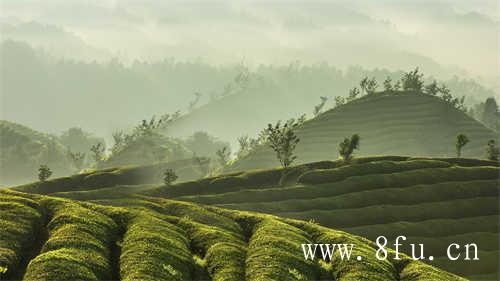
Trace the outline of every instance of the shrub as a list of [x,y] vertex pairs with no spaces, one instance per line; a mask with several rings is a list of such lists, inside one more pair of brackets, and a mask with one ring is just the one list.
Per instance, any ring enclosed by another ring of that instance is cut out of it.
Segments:
[[489,140],[487,146],[486,153],[487,151],[487,156],[488,160],[497,161],[498,161],[500,153],[500,151],[496,144],[495,140]]
[[339,153],[342,158],[346,161],[347,161],[351,160],[353,151],[359,148],[359,142],[360,138],[359,135],[355,134],[353,135],[352,135],[350,139],[348,138],[344,138],[344,139],[339,145]]
[[39,180],[43,182],[47,180],[52,174],[52,172],[50,168],[46,165],[40,165],[39,169],[38,170],[38,176]]
[[175,181],[179,178],[178,177],[173,169],[168,168],[168,169],[165,170],[163,176],[164,174],[163,180],[166,185],[169,186]]
[[456,144],[455,144],[457,156],[459,158],[461,157],[461,153],[462,149],[469,141],[468,137],[466,135],[462,134],[458,134],[456,137]]

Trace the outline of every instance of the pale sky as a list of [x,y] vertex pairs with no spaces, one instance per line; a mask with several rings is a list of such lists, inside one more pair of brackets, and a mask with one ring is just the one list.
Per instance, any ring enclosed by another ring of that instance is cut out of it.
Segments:
[[[464,0],[410,1],[198,1],[73,0],[30,1],[26,0],[1,0],[0,22],[10,28],[1,35],[5,38],[24,39],[55,49],[65,56],[76,55],[88,59],[117,56],[125,60],[159,60],[169,56],[184,59],[201,58],[211,63],[218,64],[243,60],[249,64],[284,64],[297,60],[307,63],[326,61],[341,67],[354,64],[376,67],[399,68],[396,56],[392,62],[390,54],[404,52],[428,58],[446,67],[457,67],[466,71],[473,77],[479,75],[491,78],[499,76],[499,55],[500,33],[498,1],[468,1]],[[63,33],[59,38],[53,32],[50,39],[44,40],[42,32],[18,26],[30,22],[60,28]],[[76,44],[85,45],[80,55],[75,48]],[[386,57],[387,65],[382,64],[380,57]]]

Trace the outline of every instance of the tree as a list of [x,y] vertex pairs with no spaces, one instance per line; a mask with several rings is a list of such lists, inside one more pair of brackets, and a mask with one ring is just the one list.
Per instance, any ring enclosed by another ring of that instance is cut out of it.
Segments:
[[438,88],[438,92],[441,93],[441,99],[448,103],[451,103],[453,98],[453,97],[450,92],[452,91],[444,84],[443,84],[439,87]]
[[425,86],[425,93],[429,95],[436,96],[438,94],[439,90],[439,89],[438,85],[435,79],[433,82]]
[[80,152],[85,152],[89,150],[92,145],[98,142],[102,142],[105,143],[103,138],[96,137],[96,136],[77,127],[73,127],[63,132],[59,138],[60,142],[67,147],[73,151]]
[[70,149],[68,152],[68,155],[77,171],[80,171],[83,167],[84,162],[85,158],[85,154],[80,152],[77,152],[73,153]]
[[203,131],[196,131],[193,135],[189,137],[184,141],[184,145],[191,151],[200,156],[213,157],[217,157],[216,152],[226,146],[229,147],[229,143],[224,142],[215,137],[211,136],[207,132]]
[[165,185],[169,186],[178,179],[178,177],[173,169],[168,168],[168,169],[165,170],[163,174],[163,180],[165,184]]
[[328,99],[328,97],[322,96],[320,96],[321,101],[320,102],[319,104],[314,107],[314,116],[316,116],[320,113]]
[[38,176],[39,180],[43,182],[47,180],[52,174],[52,172],[50,168],[46,165],[40,165],[40,166],[38,170]]
[[360,92],[358,88],[355,87],[349,90],[349,94],[346,100],[348,102],[349,102],[357,98],[360,94]]
[[200,157],[195,155],[197,154],[194,154],[193,157],[193,163],[198,166],[199,169],[201,174],[204,176],[208,174],[210,166],[211,159],[207,157]]
[[296,146],[300,140],[295,134],[294,130],[298,125],[298,123],[294,123],[286,122],[283,126],[280,120],[273,126],[272,124],[268,124],[268,126],[265,130],[266,139],[269,145],[274,151],[279,161],[283,168],[288,168],[293,162],[297,157],[294,153]]
[[99,142],[91,146],[90,150],[92,153],[93,158],[96,163],[100,162],[103,158],[104,157],[105,147],[103,143]]
[[393,91],[392,81],[391,77],[388,76],[383,82],[384,90],[389,92],[392,91]]
[[401,81],[398,80],[394,85],[394,91],[399,91],[401,88]]
[[366,93],[367,92],[368,78],[366,75],[360,82],[359,86],[360,86],[362,92]]
[[188,111],[192,111],[199,102],[202,96],[202,94],[198,92],[195,92],[194,95],[195,97],[193,101],[189,102],[188,109]]
[[131,140],[129,139],[127,139],[127,134],[120,130],[113,133],[112,132],[112,137],[114,142],[113,146],[111,149],[111,153],[113,154],[117,153],[127,145],[127,141]]
[[239,158],[247,154],[250,150],[250,144],[251,138],[247,135],[246,135],[239,137],[237,140],[239,144],[239,150],[237,153],[237,157]]
[[461,153],[462,149],[469,141],[469,140],[466,135],[462,134],[458,134],[456,137],[456,144],[455,144],[457,156],[459,158],[461,157]]
[[494,161],[498,161],[500,155],[500,151],[496,144],[495,139],[494,141],[493,139],[488,141],[487,146],[486,153],[487,151],[487,158],[490,160]]
[[417,66],[413,71],[405,72],[401,80],[403,90],[408,91],[410,90],[413,91],[421,92],[424,83],[423,80],[423,74],[419,73],[419,70]]
[[342,159],[346,161],[348,161],[352,159],[352,155],[355,149],[359,149],[359,146],[360,138],[358,134],[353,134],[350,139],[346,137],[339,145],[339,153]]
[[345,104],[346,103],[345,98],[340,96],[336,96],[334,99],[335,103],[335,107],[338,107]]
[[453,100],[449,103],[453,106],[457,109],[458,109],[464,112],[467,112],[467,109],[465,105],[465,96],[463,96],[460,98],[456,97],[452,99]]
[[230,147],[225,146],[224,147],[216,151],[217,159],[220,165],[220,166],[224,167],[229,161],[231,152],[229,148]]
[[371,94],[375,92],[378,86],[378,84],[375,78],[374,77],[368,80],[366,85],[365,90],[367,94]]
[[481,121],[488,127],[494,130],[498,130],[498,117],[499,115],[498,110],[498,106],[496,102],[495,98],[491,97],[487,98],[484,105],[484,109],[481,115]]
[[131,137],[130,135],[130,139],[134,139],[138,137],[149,136],[153,136],[153,134],[159,130],[165,129],[168,125],[177,120],[180,116],[180,110],[172,114],[164,114],[158,119],[153,115],[150,121],[143,119],[140,124],[135,127]]

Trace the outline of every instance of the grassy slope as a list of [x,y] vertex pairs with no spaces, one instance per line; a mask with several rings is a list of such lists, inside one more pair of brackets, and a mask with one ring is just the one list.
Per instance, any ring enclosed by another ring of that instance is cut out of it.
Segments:
[[[152,185],[162,182],[162,172],[168,168],[174,169],[180,180],[193,180],[202,176],[202,173],[197,165],[193,163],[192,159],[181,160],[142,166],[132,166],[117,168],[109,168],[80,174],[76,175],[48,180],[44,182],[36,182],[22,185],[12,188],[16,190],[25,192],[45,195],[59,192],[81,190],[89,190],[106,188],[124,185]],[[137,192],[137,187],[133,189]]]
[[[485,157],[485,145],[489,139],[493,139],[497,137],[494,132],[468,116],[439,99],[428,95],[410,93],[388,94],[379,94],[366,96],[337,108],[330,110],[307,122],[297,130],[297,134],[301,141],[297,146],[297,154],[299,163],[304,163],[325,160],[330,154],[332,159],[337,157],[337,146],[344,137],[357,133],[361,136],[361,150],[357,153],[361,156],[378,155],[400,155],[442,157],[449,157],[455,154],[454,146],[455,138],[458,133],[465,133],[471,141],[463,150],[463,155],[467,157]],[[274,153],[265,145],[254,152],[237,161],[226,170],[231,171],[242,171],[250,169],[270,168],[279,166]]]
[[[405,257],[394,263],[389,260],[381,261],[374,258],[375,245],[368,240],[343,232],[322,227],[316,224],[254,213],[228,210],[189,203],[136,195],[129,198],[102,200],[95,204],[24,193],[3,189],[0,193],[1,218],[0,251],[0,266],[8,268],[7,273],[2,278],[19,278],[24,275],[24,280],[105,280],[113,279],[134,280],[321,280],[460,280],[457,276]],[[299,245],[312,241],[320,241],[326,243],[352,243],[356,245],[353,255],[366,257],[361,261],[342,262],[336,255],[331,263],[305,261]],[[36,235],[44,232],[48,235]]]

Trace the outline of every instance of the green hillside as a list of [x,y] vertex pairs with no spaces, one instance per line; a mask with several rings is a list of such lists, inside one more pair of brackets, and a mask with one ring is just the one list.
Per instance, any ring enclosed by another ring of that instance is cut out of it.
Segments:
[[67,156],[67,149],[53,136],[35,131],[25,126],[12,122],[0,120],[0,186],[10,184],[17,184],[36,179],[38,166],[42,164],[48,164],[53,171],[55,176],[62,176],[73,172],[71,164]]
[[78,190],[88,191],[93,190],[106,190],[106,188],[118,188],[123,191],[124,186],[130,186],[134,192],[157,187],[162,181],[163,173],[166,169],[171,169],[175,170],[179,181],[186,181],[198,179],[204,175],[205,168],[200,166],[191,159],[190,159],[139,166],[134,165],[117,168],[109,168],[82,173],[72,176],[57,178],[41,182],[39,181],[18,186],[13,189],[25,192],[46,195],[70,190],[74,192]]
[[[398,155],[440,157],[453,157],[455,153],[455,136],[460,133],[465,134],[471,141],[463,148],[463,156],[474,158],[484,158],[486,145],[489,139],[497,139],[497,135],[491,130],[439,98],[434,96],[409,92],[386,93],[382,92],[365,96],[328,111],[311,120],[304,123],[296,132],[300,140],[296,150],[299,164],[338,158],[337,147],[344,137],[359,134],[361,138],[361,146],[357,154],[361,156],[380,155]],[[241,171],[252,169],[270,168],[279,166],[274,153],[270,148],[264,145],[237,161],[226,170],[231,171]]]
[[[313,223],[248,212],[234,211],[188,203],[138,195],[122,199],[100,200],[98,204],[94,204],[6,190],[0,192],[0,225],[2,229],[0,236],[0,278],[10,280],[213,280],[277,280],[461,280],[461,278],[405,256],[400,260],[392,262],[393,253],[388,254],[392,259],[381,261],[375,258],[376,247],[373,242],[344,232],[326,228]],[[356,244],[352,255],[364,257],[361,261],[343,261],[336,253],[331,262],[305,261],[299,244],[312,242]]]
[[[477,280],[498,280],[499,244],[498,240],[499,226],[499,214],[498,197],[500,184],[498,163],[484,160],[447,158],[414,158],[395,156],[384,157],[356,158],[348,163],[339,160],[310,163],[293,167],[286,174],[283,187],[278,185],[283,173],[282,169],[256,170],[223,175],[194,181],[182,182],[173,186],[131,185],[119,185],[109,188],[75,189],[71,186],[55,189],[48,192],[28,186],[16,187],[17,190],[98,203],[108,203],[114,200],[136,199],[137,193],[155,198],[166,198],[210,205],[244,211],[257,211],[305,221],[313,221],[324,226],[342,230],[374,240],[381,234],[392,240],[400,234],[408,237],[404,251],[409,252],[408,243],[424,243],[426,253],[437,257],[431,264],[452,272]],[[450,261],[446,258],[446,247],[452,243],[478,243],[480,261]]]

